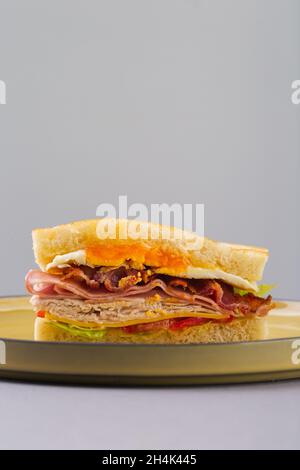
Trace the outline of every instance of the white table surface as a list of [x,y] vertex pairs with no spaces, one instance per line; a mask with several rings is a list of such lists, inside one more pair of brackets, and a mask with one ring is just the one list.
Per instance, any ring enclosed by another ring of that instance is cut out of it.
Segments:
[[293,381],[261,384],[218,386],[203,386],[179,388],[123,388],[101,387],[65,386],[0,381],[0,449],[6,449],[137,449],[196,449],[235,448],[254,449],[267,448],[300,449],[300,381]]

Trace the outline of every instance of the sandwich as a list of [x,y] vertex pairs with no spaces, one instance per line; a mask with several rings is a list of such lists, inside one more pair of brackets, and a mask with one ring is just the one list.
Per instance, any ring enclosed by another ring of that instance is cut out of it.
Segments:
[[[266,295],[264,286],[259,286],[268,257],[268,249],[218,242],[193,234],[198,244],[190,243],[187,232],[174,228],[144,222],[130,221],[138,229],[143,225],[144,232],[137,230],[134,236],[121,237],[129,222],[124,219],[114,219],[116,230],[113,238],[99,229],[99,219],[80,221],[50,228],[37,229],[33,231],[33,248],[36,262],[40,269],[30,270],[26,276],[26,287],[31,296],[31,302],[36,314],[34,329],[34,339],[40,341],[70,341],[120,343],[174,344],[245,341],[263,339],[266,335],[266,315],[273,306],[272,295]],[[145,230],[149,235],[154,228],[155,237],[145,237]]]

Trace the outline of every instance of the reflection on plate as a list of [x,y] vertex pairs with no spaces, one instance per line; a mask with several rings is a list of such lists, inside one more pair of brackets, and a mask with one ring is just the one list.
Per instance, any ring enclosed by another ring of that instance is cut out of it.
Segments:
[[267,340],[244,343],[185,345],[124,345],[93,343],[52,343],[32,341],[34,316],[27,297],[0,298],[0,377],[35,380],[80,383],[126,384],[177,384],[222,383],[258,381],[300,377],[300,302],[277,302],[277,306],[268,317],[269,332]]

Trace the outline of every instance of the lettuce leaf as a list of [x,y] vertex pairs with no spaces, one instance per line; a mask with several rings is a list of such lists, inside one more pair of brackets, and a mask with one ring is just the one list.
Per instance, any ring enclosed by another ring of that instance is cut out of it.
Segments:
[[98,329],[86,328],[73,325],[55,321],[51,321],[51,324],[57,327],[66,331],[74,336],[78,336],[90,339],[99,339],[103,338],[106,332],[105,329]]
[[277,287],[277,285],[275,284],[262,284],[258,286],[258,291],[256,295],[259,297],[263,297],[267,295],[273,289]]
[[[264,296],[272,290],[272,289],[276,287],[276,284],[262,284],[258,286],[258,291],[254,294],[258,297],[266,297]],[[238,295],[242,296],[246,295],[250,293],[250,291],[245,290],[234,287],[234,293],[238,294]]]

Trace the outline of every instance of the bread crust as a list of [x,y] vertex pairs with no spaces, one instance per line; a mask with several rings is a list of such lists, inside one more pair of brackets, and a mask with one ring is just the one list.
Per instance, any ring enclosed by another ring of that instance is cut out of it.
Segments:
[[244,341],[258,340],[265,339],[267,334],[267,318],[250,318],[236,319],[229,323],[210,322],[203,325],[190,327],[175,331],[167,330],[158,330],[152,333],[140,334],[132,334],[124,333],[121,328],[110,328],[101,340],[94,340],[74,336],[68,332],[57,327],[46,319],[37,317],[35,321],[34,339],[38,341],[82,342],[121,343],[150,344],[181,344],[218,343]]
[[[145,259],[147,265],[164,269],[165,274],[176,275],[191,267],[210,269],[216,269],[239,276],[250,281],[256,281],[261,279],[268,256],[268,249],[233,244],[214,241],[194,234],[193,244],[190,233],[180,230],[146,222],[130,221],[132,225],[141,226],[149,232],[154,229],[158,235],[158,239],[146,239],[142,237],[123,239],[119,237],[127,222],[126,220],[116,220],[117,236],[115,240],[107,240],[97,233],[97,225],[101,219],[94,219],[75,222],[50,228],[37,229],[33,231],[33,247],[36,261],[42,270],[46,270],[47,265],[52,262],[54,257],[79,250],[101,247],[108,248],[111,256],[103,255],[102,264],[108,266],[115,266],[116,259],[112,255],[113,251],[122,249],[120,259],[131,259],[136,255],[139,261]],[[166,235],[166,228],[171,230],[168,237]]]

